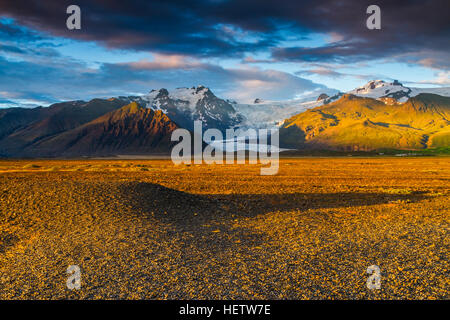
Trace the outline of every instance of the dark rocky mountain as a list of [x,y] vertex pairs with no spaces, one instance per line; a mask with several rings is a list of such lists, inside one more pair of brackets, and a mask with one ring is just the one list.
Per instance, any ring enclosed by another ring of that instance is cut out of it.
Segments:
[[73,101],[54,104],[46,109],[41,107],[32,109],[13,108],[0,111],[0,155],[16,156],[22,153],[26,149],[44,139],[77,127],[95,119],[126,104],[126,102],[118,99],[94,99],[88,102],[80,101]]
[[0,109],[0,141],[15,131],[25,127],[30,124],[44,118],[48,113],[46,108],[39,107],[31,109],[25,108],[14,108]]
[[324,93],[323,93],[318,96],[317,101],[323,100],[329,98],[329,95],[328,95]]
[[345,94],[341,92],[339,92],[337,93],[330,97],[330,96],[318,101],[323,101],[323,104],[328,104],[337,100],[343,96]]
[[140,106],[135,101],[117,110],[112,111],[94,120],[73,129],[40,141],[27,147],[23,152],[25,156],[38,155],[48,157],[107,156],[123,154],[136,154],[163,153],[168,154],[173,144],[170,140],[171,134],[178,126],[161,111],[156,111]]

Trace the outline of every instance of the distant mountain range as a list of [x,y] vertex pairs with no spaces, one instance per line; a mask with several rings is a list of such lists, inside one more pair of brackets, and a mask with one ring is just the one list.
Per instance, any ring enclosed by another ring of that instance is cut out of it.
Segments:
[[193,120],[202,120],[205,129],[216,128],[223,131],[228,128],[251,128],[280,127],[281,146],[303,150],[319,149],[323,150],[368,151],[387,148],[415,150],[450,146],[450,88],[433,88],[429,89],[409,88],[396,81],[390,83],[379,80],[374,80],[347,93],[341,93],[331,90],[288,101],[264,101],[256,98],[254,104],[242,104],[218,98],[206,87],[179,88],[171,91],[165,89],[153,90],[145,95],[92,100],[88,102],[76,101],[58,103],[49,107],[0,109],[0,157],[59,157],[106,156],[132,154],[168,154],[173,144],[170,140],[171,133],[177,128],[192,130]]

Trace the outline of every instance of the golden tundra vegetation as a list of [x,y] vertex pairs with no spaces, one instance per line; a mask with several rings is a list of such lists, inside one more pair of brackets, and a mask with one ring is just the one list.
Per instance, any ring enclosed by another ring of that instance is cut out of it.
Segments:
[[297,148],[310,147],[339,150],[364,150],[368,151],[386,148],[401,149],[413,149],[417,150],[431,148],[448,147],[450,143],[450,98],[432,94],[421,94],[408,100],[404,103],[384,99],[383,101],[355,96],[350,94],[345,94],[342,98],[332,103],[323,105],[298,114],[285,121],[280,131],[280,138],[285,145]]
[[[449,299],[449,203],[450,157],[395,158],[373,158],[315,158],[281,159],[279,175],[261,177],[259,165],[175,165],[168,160],[45,160],[0,161],[0,298],[5,299],[142,299],[345,299]],[[81,289],[70,291],[66,286],[68,265],[78,265],[81,269]],[[368,290],[366,268],[377,264],[381,271],[381,290]]]

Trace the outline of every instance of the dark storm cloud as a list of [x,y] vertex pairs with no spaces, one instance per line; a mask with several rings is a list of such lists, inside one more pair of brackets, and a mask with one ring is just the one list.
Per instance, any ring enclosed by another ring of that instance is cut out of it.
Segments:
[[[82,10],[82,31],[70,31],[65,28],[65,8],[74,1],[1,1],[0,13],[14,18],[21,23],[61,36],[97,41],[111,47],[202,56],[241,56],[261,50],[273,50],[273,58],[282,61],[324,61],[345,63],[383,58],[393,58],[412,63],[427,63],[431,67],[449,68],[450,33],[449,20],[450,4],[449,0],[393,1],[388,0],[368,1],[364,0],[340,1],[335,0],[293,1],[246,0],[146,1],[131,0],[127,1],[83,0],[76,1]],[[318,48],[294,47],[285,48],[279,45],[282,40],[293,37],[299,39],[316,32],[333,34],[340,40]],[[375,3],[382,8],[382,30],[368,30],[365,26],[367,6]]]
[[36,57],[42,56],[53,58],[60,55],[54,49],[55,45],[52,43],[50,38],[45,38],[32,30],[18,26],[14,24],[9,24],[0,20],[0,53],[4,53],[12,55],[33,55]]
[[30,0],[6,3],[0,3],[0,13],[12,17],[22,24],[59,36],[100,42],[110,47],[140,50],[149,50],[170,53],[179,53],[202,56],[239,55],[247,51],[253,51],[259,48],[267,48],[275,43],[274,34],[259,34],[257,41],[248,41],[237,35],[238,30],[233,30],[222,25],[214,17],[202,11],[210,9],[213,2],[207,1],[103,1],[99,0],[89,1],[76,1],[82,12],[82,30],[68,31],[64,23],[67,17],[66,9],[73,1],[60,1],[46,2]]

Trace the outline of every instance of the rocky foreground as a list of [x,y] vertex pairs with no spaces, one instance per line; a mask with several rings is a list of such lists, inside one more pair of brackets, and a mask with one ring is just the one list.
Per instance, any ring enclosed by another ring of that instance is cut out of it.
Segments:
[[[448,261],[450,220],[449,201],[450,158],[339,158],[283,159],[277,176],[259,176],[259,166],[175,166],[168,160],[0,161],[0,299],[179,299],[346,299],[449,299]],[[66,269],[69,265],[79,265],[82,273],[81,290],[68,290]],[[381,290],[368,290],[366,267],[377,264],[381,271]]]

